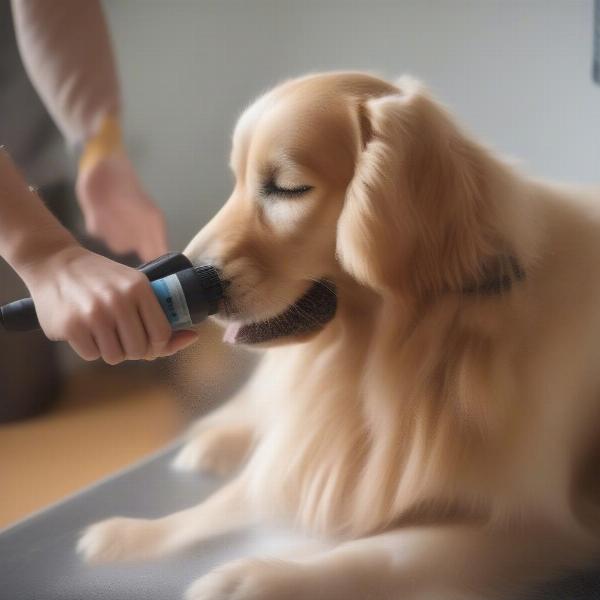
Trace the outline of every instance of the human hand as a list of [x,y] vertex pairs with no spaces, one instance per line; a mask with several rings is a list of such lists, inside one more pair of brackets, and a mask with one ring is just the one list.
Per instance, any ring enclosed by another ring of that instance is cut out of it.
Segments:
[[84,216],[86,228],[90,234],[103,240],[112,251],[123,254],[133,251],[144,261],[148,261],[167,252],[167,241],[165,221],[162,211],[157,207],[144,190],[130,161],[123,150],[99,157],[90,164],[81,164],[76,184],[76,192]]
[[125,360],[151,359],[172,354],[188,346],[197,339],[197,333],[190,331],[173,332],[146,277],[140,272],[100,256],[72,243],[31,264],[21,274],[32,296],[41,326],[49,339],[66,341],[84,360],[94,360],[101,357],[109,364],[116,364]]

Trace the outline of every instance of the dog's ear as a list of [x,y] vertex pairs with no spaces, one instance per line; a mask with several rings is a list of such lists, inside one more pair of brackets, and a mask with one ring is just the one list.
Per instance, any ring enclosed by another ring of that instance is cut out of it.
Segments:
[[380,291],[401,289],[418,293],[429,293],[449,288],[460,289],[463,282],[475,279],[486,257],[494,253],[488,213],[486,183],[487,153],[466,137],[454,124],[444,109],[431,99],[420,83],[409,77],[398,81],[398,94],[368,99],[358,107],[357,118],[361,149],[338,224],[337,253],[343,268],[363,284]]

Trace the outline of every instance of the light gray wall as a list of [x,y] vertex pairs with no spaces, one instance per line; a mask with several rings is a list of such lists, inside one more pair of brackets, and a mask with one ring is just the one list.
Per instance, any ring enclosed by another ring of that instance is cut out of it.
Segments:
[[252,98],[282,79],[312,71],[336,69],[364,69],[392,77],[408,72],[426,81],[471,130],[501,152],[517,157],[536,175],[582,182],[600,182],[600,88],[591,83],[592,0],[214,0],[181,1],[105,0],[122,76],[128,136],[135,161],[146,184],[167,212],[174,247],[181,247],[216,210],[228,196],[232,180],[226,167],[231,133],[236,118]]

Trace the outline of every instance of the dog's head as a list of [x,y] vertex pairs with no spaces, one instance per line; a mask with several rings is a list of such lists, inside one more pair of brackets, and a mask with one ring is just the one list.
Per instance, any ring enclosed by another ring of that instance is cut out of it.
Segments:
[[287,82],[258,99],[241,117],[234,132],[231,165],[236,180],[232,194],[218,214],[194,238],[185,252],[195,261],[217,264],[228,284],[223,316],[238,324],[229,326],[228,339],[249,342],[305,338],[323,327],[335,314],[334,287],[347,277],[379,293],[420,293],[455,286],[478,269],[484,240],[475,224],[481,211],[478,157],[481,152],[471,146],[415,80],[406,78],[395,85],[367,75],[338,73],[311,76]]

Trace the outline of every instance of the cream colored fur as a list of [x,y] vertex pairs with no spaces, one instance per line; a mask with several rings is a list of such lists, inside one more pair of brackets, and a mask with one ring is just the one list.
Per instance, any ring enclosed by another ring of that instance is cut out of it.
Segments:
[[[236,319],[254,320],[280,313],[316,279],[326,277],[337,283],[337,316],[319,333],[269,348],[252,380],[232,402],[199,423],[174,464],[180,468],[237,472],[219,492],[198,506],[154,521],[119,519],[93,525],[81,538],[79,549],[89,561],[124,560],[158,557],[272,514],[336,542],[334,550],[292,560],[246,560],[225,566],[198,580],[188,591],[189,600],[316,600],[391,599],[438,600],[499,598],[570,568],[584,566],[598,557],[595,460],[600,431],[600,191],[571,189],[532,180],[471,139],[417,81],[405,77],[394,85],[364,74],[340,73],[311,76],[287,82],[262,97],[242,117],[235,132],[231,163],[237,183],[229,201],[187,248],[189,257],[216,261],[230,281],[231,309]],[[462,290],[481,279],[488,263],[498,256],[516,256],[527,277],[502,294],[465,294]],[[294,199],[260,197],[265,177],[274,177],[281,187],[313,186],[307,194]]]

